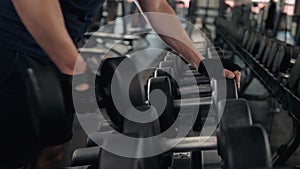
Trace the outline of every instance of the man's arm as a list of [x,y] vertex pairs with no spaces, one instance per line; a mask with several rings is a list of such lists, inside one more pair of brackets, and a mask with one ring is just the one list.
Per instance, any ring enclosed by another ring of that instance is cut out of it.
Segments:
[[[198,68],[200,63],[204,58],[196,49],[193,43],[183,28],[174,11],[167,2],[166,0],[135,0],[142,11],[147,18],[153,28],[158,34],[162,39],[164,41],[173,49],[179,53],[190,63],[196,68]],[[240,72],[238,71],[232,72],[224,68],[225,77],[230,78],[234,78],[235,76],[237,83],[239,89],[240,86]]]
[[179,53],[183,56],[185,60],[192,64],[197,68],[201,60],[204,59],[194,46],[193,43],[183,28],[174,11],[167,2],[166,0],[136,0],[144,13],[151,24],[151,25],[156,32],[162,39],[164,41],[173,49]]
[[78,61],[79,66],[76,66],[76,68],[80,68],[75,73],[82,73],[85,71],[86,67],[85,63],[81,57],[79,57],[79,54],[69,35],[65,25],[63,16],[59,2],[59,0],[12,0],[16,10],[24,24],[27,29],[37,42],[62,72],[69,75],[73,74],[74,68],[78,57]]

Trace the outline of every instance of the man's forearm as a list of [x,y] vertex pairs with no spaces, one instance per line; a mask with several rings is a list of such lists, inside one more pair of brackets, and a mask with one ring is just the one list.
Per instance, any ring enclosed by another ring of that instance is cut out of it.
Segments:
[[[24,24],[27,29],[37,42],[62,72],[68,74],[72,74],[78,57],[78,53],[76,48],[71,39],[66,29],[63,16],[60,5],[58,0],[13,0],[13,3],[16,9],[16,10]],[[78,70],[79,73],[85,70]],[[85,69],[85,66],[80,66],[84,69]]]
[[[185,60],[192,64],[195,68],[199,68],[201,62],[204,58],[196,49],[193,43],[183,28],[177,17],[175,13],[165,0],[134,0],[139,2],[138,4],[153,28],[164,41],[173,49],[183,56]],[[237,70],[232,72],[224,68],[224,76],[231,79],[235,77],[237,82],[238,87],[240,87],[240,72]]]
[[176,15],[172,8],[168,4],[165,0],[137,0],[142,10],[151,24],[153,28],[164,41],[173,49],[182,55],[188,62],[192,64],[196,67],[198,67],[200,62],[203,58],[199,52],[197,51],[192,42],[183,28]]

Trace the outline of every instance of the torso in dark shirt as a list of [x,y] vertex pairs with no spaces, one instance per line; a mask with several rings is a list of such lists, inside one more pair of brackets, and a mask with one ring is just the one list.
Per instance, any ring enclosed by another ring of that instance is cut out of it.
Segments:
[[[15,50],[22,50],[34,56],[40,57],[44,59],[49,59],[47,55],[46,55],[26,29],[16,12],[11,0],[0,0],[0,46]],[[65,23],[68,31],[75,44],[87,29],[90,23],[92,16],[96,14],[100,8],[104,0],[60,0],[61,7],[63,12]]]

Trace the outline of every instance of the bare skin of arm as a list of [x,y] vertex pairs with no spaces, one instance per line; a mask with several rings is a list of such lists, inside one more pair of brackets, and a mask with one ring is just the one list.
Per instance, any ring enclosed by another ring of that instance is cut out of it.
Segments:
[[[183,28],[174,11],[167,2],[166,0],[136,0],[141,9],[144,13],[153,28],[159,35],[162,39],[165,42],[173,49],[182,55],[184,59],[191,63],[194,67],[198,68],[201,61],[204,57],[197,51],[192,42]],[[232,72],[224,68],[225,77],[230,78],[236,78],[238,87],[240,86],[240,72],[238,71]]]
[[64,23],[64,20],[59,2],[59,0],[13,0],[13,3],[16,9],[16,10],[24,24],[27,29],[37,42],[61,71],[66,74],[72,75],[74,70],[77,59],[79,66],[76,66],[77,69],[75,74],[79,74],[84,72],[86,68],[86,64],[80,56],[68,33]]

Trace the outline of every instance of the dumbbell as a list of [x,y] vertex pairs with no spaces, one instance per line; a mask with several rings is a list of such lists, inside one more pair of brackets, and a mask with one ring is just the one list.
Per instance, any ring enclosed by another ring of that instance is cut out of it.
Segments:
[[[159,155],[151,157],[143,158],[133,158],[117,155],[104,149],[99,146],[94,146],[96,147],[81,148],[74,151],[72,159],[72,166],[91,166],[96,169],[130,169],[134,168],[149,169],[161,169],[161,163]],[[110,146],[116,144],[119,140],[121,138],[117,135],[110,135],[109,138],[104,139],[102,147]],[[126,145],[131,149],[131,153],[136,153],[137,156],[142,151],[140,148],[142,143],[137,139],[136,139],[134,144]],[[135,138],[138,134],[134,134]],[[133,156],[135,154],[130,154]]]
[[[98,77],[95,82],[97,84],[101,84],[95,89],[97,93],[103,93],[103,100],[98,103],[99,107],[103,107],[105,108],[110,119],[116,130],[122,131],[123,121],[123,117],[118,111],[114,101],[112,90],[119,95],[116,98],[122,100],[122,104],[124,101],[128,101],[134,106],[138,106],[145,105],[146,100],[144,87],[138,75],[125,87],[126,83],[131,79],[130,75],[138,73],[134,63],[130,58],[124,57],[117,57],[115,58],[108,58],[103,61],[100,68],[101,75],[99,79]],[[129,93],[129,99],[127,98]]]
[[98,161],[101,150],[100,146],[95,146],[97,147],[93,147],[81,148],[77,149],[73,152],[71,164],[73,166],[84,166],[89,165],[95,167],[99,166],[98,165]]
[[[208,100],[209,100],[212,93],[211,85],[209,84],[205,84],[190,86],[181,86],[179,87],[174,78],[173,68],[167,67],[165,68],[159,68],[155,70],[154,77],[158,77],[165,76],[169,77],[170,80],[172,85],[174,86],[172,89],[172,95],[173,99],[180,99],[181,97],[185,98],[190,97],[197,97],[208,98]],[[195,129],[193,130],[200,130],[202,125],[201,122],[203,117],[206,117],[206,115],[209,111],[208,107],[206,106],[207,107],[202,106],[200,110],[195,124],[193,128]],[[177,116],[177,112],[179,111],[177,111],[174,112],[176,118]]]
[[226,138],[222,136],[224,132],[225,133],[226,133],[228,128],[233,127],[240,127],[251,126],[253,125],[252,116],[247,100],[243,99],[237,99],[239,100],[233,99],[226,99],[228,100],[223,100],[218,103],[218,112],[222,112],[224,113],[218,115],[219,126],[216,133],[218,137],[218,153],[222,158],[224,155],[224,151],[225,153],[224,147],[226,147]]
[[164,61],[160,62],[159,67],[160,68],[164,68],[169,67],[173,69],[174,71],[175,76],[178,80],[180,84],[190,86],[188,85],[203,84],[208,84],[210,81],[211,80],[207,77],[203,75],[202,75],[196,71],[187,70],[187,72],[184,72],[184,69],[178,69],[174,60],[167,60],[169,61]]
[[[213,95],[210,97],[199,97],[180,99],[174,99],[173,94],[174,96],[173,90],[174,86],[168,77],[164,76],[165,77],[158,77],[150,78],[148,84],[148,99],[150,103],[155,102],[156,98],[151,98],[151,92],[155,90],[161,90],[165,95],[167,103],[163,112],[160,117],[161,121],[165,121],[164,122],[161,127],[163,131],[169,128],[173,123],[175,118],[177,117],[178,109],[183,108],[196,108],[214,105],[217,106],[219,101],[228,98],[233,98],[237,99],[238,98],[236,85],[235,80],[225,79],[213,80],[212,85],[213,83]],[[221,85],[227,84],[228,92],[225,96],[225,88]]]
[[[204,81],[203,83],[207,82],[204,80],[208,79],[208,78],[201,74],[194,68],[190,68],[185,65],[186,66],[183,66],[181,65],[185,63],[179,63],[183,61],[177,61],[173,59],[168,59],[168,58],[172,56],[170,56],[166,56],[164,61],[161,61],[159,64],[159,68],[168,67],[170,67],[174,69],[174,74],[175,72],[176,77],[181,78],[187,79],[190,78],[195,78],[196,80],[197,81],[202,82],[202,80]],[[171,57],[175,57],[177,58],[179,56],[173,56]],[[186,68],[188,69],[185,69]]]
[[55,71],[52,67],[48,66],[39,66],[34,68],[29,68],[27,72],[28,73],[27,86],[28,90],[27,94],[28,100],[28,107],[31,119],[32,129],[36,139],[43,144],[49,144],[49,141],[54,137],[58,135],[66,135],[66,121],[68,114],[65,109],[68,108],[72,105],[65,103],[65,97],[71,95],[68,90],[63,91],[61,85],[60,80],[58,77],[59,73]]
[[256,126],[250,126],[230,127],[224,132],[222,133],[221,137],[226,139],[225,143],[224,150],[222,158],[224,162],[222,168],[226,169],[257,168],[271,168],[271,154],[270,147],[267,134],[263,127],[255,125]]
[[[182,86],[191,86],[186,88],[182,88],[182,92],[181,93],[182,95],[191,94],[195,93],[195,91],[199,90],[199,93],[203,95],[204,93],[209,94],[211,91],[209,84],[210,81],[209,78],[199,74],[197,70],[188,70],[188,74],[187,72],[185,72],[184,68],[186,68],[186,64],[185,66],[182,64],[185,64],[180,57],[174,54],[169,54],[169,55],[165,57],[165,61],[162,61],[159,65],[159,69],[163,70],[161,71],[157,71],[155,72],[155,76],[164,76],[175,77],[176,81]],[[172,77],[172,81],[174,81]]]
[[[211,94],[211,86],[208,82],[208,84],[203,84],[189,85],[189,86],[180,84],[182,85],[181,86],[180,91],[178,87],[179,86],[176,86],[173,90],[175,91],[173,92],[175,97],[186,96],[191,95],[210,96]],[[177,84],[176,80],[178,79],[174,79],[175,76],[173,68],[169,67],[165,67],[161,68],[158,68],[155,70],[154,77],[166,76],[170,78],[171,82],[176,85],[177,85]],[[181,83],[180,81],[179,83]]]

